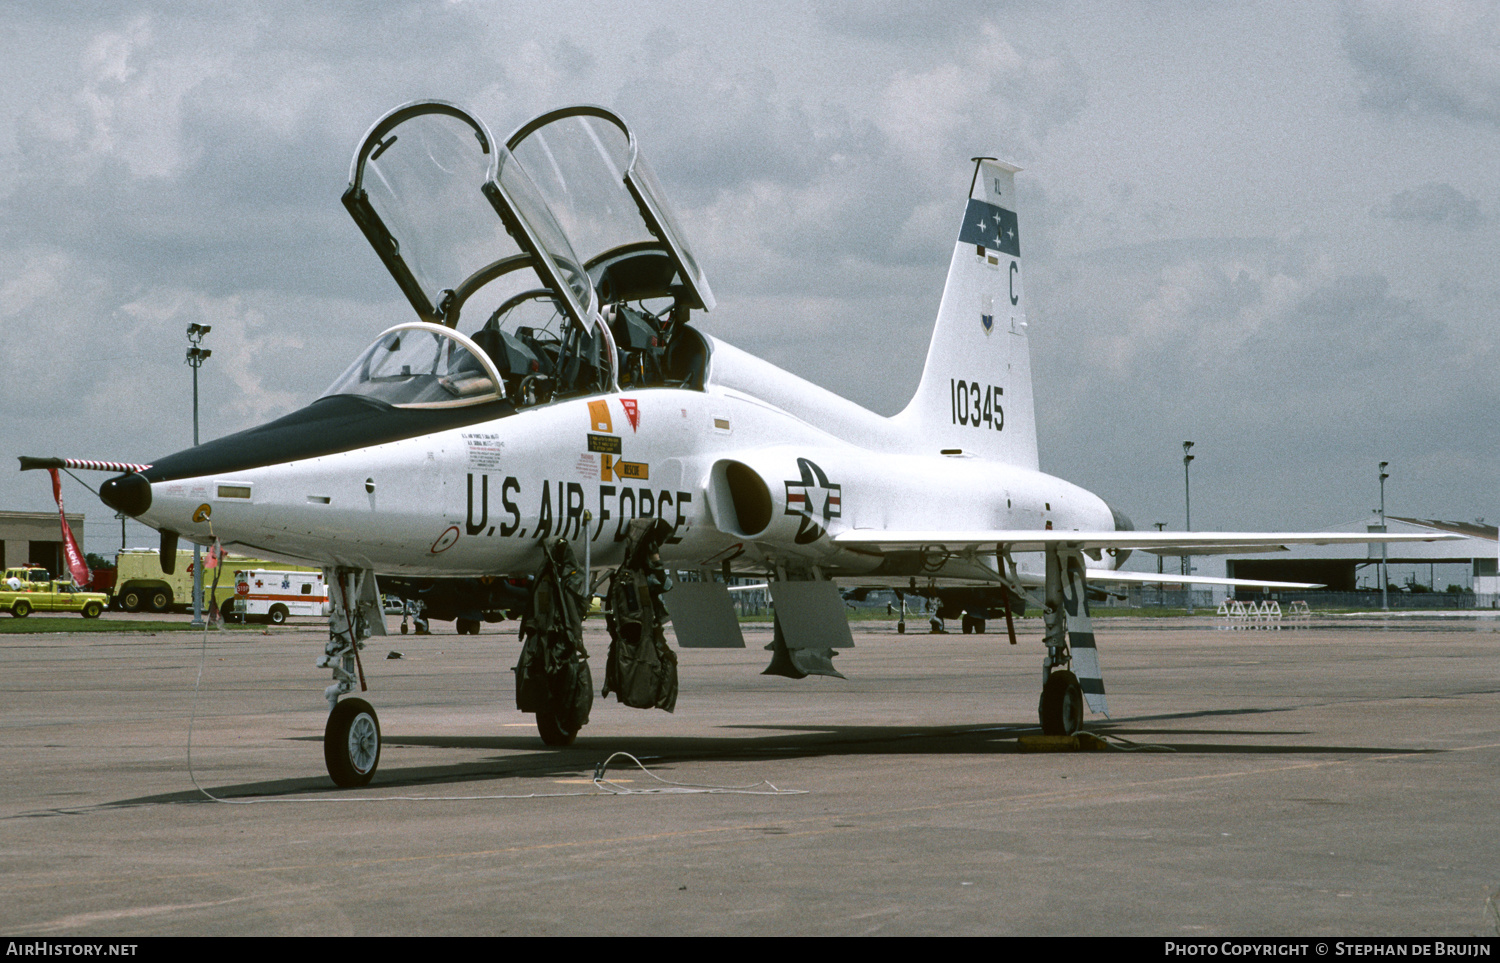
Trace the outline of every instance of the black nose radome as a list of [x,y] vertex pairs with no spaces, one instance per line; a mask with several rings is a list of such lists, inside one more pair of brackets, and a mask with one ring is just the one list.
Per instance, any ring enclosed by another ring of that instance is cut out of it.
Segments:
[[100,487],[99,495],[104,504],[131,517],[139,516],[148,510],[152,503],[152,494],[150,482],[139,473],[131,473],[106,480]]

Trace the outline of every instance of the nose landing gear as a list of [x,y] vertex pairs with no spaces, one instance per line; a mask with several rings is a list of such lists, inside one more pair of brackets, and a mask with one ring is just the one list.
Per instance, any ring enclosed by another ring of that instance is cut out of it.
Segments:
[[342,789],[367,785],[375,773],[381,755],[381,735],[378,715],[368,702],[360,698],[338,699],[358,686],[363,692],[366,688],[359,652],[372,634],[385,635],[384,616],[373,571],[336,570],[328,580],[333,604],[329,622],[329,639],[316,666],[331,670],[335,681],[323,691],[331,711],[324,732],[324,753],[327,770],[333,782]]
[[330,776],[335,784],[342,788],[361,787],[370,782],[378,765],[381,746],[380,728],[377,714],[371,705],[363,699],[354,698],[339,702],[329,716],[325,729],[324,744],[325,762]]

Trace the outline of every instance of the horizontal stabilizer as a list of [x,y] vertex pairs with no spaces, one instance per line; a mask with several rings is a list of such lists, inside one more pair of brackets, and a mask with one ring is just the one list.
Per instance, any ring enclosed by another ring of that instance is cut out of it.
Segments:
[[1090,583],[1150,584],[1186,584],[1268,589],[1302,590],[1325,588],[1323,583],[1303,583],[1171,574],[1159,574],[1110,570],[1089,569],[1086,574]]

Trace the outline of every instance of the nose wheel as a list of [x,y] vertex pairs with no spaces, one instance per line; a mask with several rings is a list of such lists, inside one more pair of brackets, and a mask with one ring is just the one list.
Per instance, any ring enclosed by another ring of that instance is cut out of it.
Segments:
[[369,703],[361,699],[353,698],[338,702],[330,714],[325,728],[324,747],[327,770],[334,783],[341,788],[352,788],[367,785],[371,780],[379,763],[381,738],[377,713]]

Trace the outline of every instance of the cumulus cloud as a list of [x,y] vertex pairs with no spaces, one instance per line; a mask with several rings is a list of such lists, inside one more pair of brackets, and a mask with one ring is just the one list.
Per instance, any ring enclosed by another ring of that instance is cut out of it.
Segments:
[[[1272,239],[1145,244],[1086,255],[1088,270],[1032,273],[1027,290],[1047,290],[1049,323],[1032,326],[1043,467],[1168,519],[1181,518],[1181,467],[1172,475],[1172,450],[1186,438],[1202,444],[1219,493],[1235,489],[1252,501],[1204,503],[1202,518],[1212,526],[1249,512],[1293,521],[1275,524],[1318,525],[1319,518],[1300,505],[1339,505],[1349,478],[1328,466],[1362,452],[1403,453],[1412,463],[1468,450],[1500,396],[1492,374],[1495,346],[1458,335],[1439,309],[1398,292],[1384,273],[1350,271],[1331,257],[1320,237],[1292,236]],[[1199,519],[1198,463],[1195,467],[1194,518]]]
[[1087,80],[1078,63],[1063,50],[1040,54],[1019,49],[996,25],[985,22],[974,34],[955,44],[951,57],[923,69],[898,71],[884,87],[876,123],[892,147],[908,157],[913,169],[928,170],[971,143],[977,131],[991,142],[1003,144],[1012,155],[1033,149],[1055,127],[1076,118],[1087,101]]
[[1412,4],[1398,0],[1368,0],[1345,5],[1343,46],[1363,85],[1362,98],[1366,104],[1383,110],[1446,114],[1464,121],[1500,125],[1500,60],[1494,53],[1500,46],[1500,8],[1484,0],[1445,0]]
[[1376,216],[1398,221],[1430,223],[1434,224],[1445,223],[1462,230],[1471,230],[1484,220],[1478,202],[1446,183],[1430,182],[1417,187],[1397,192],[1384,204],[1373,209],[1372,213]]

